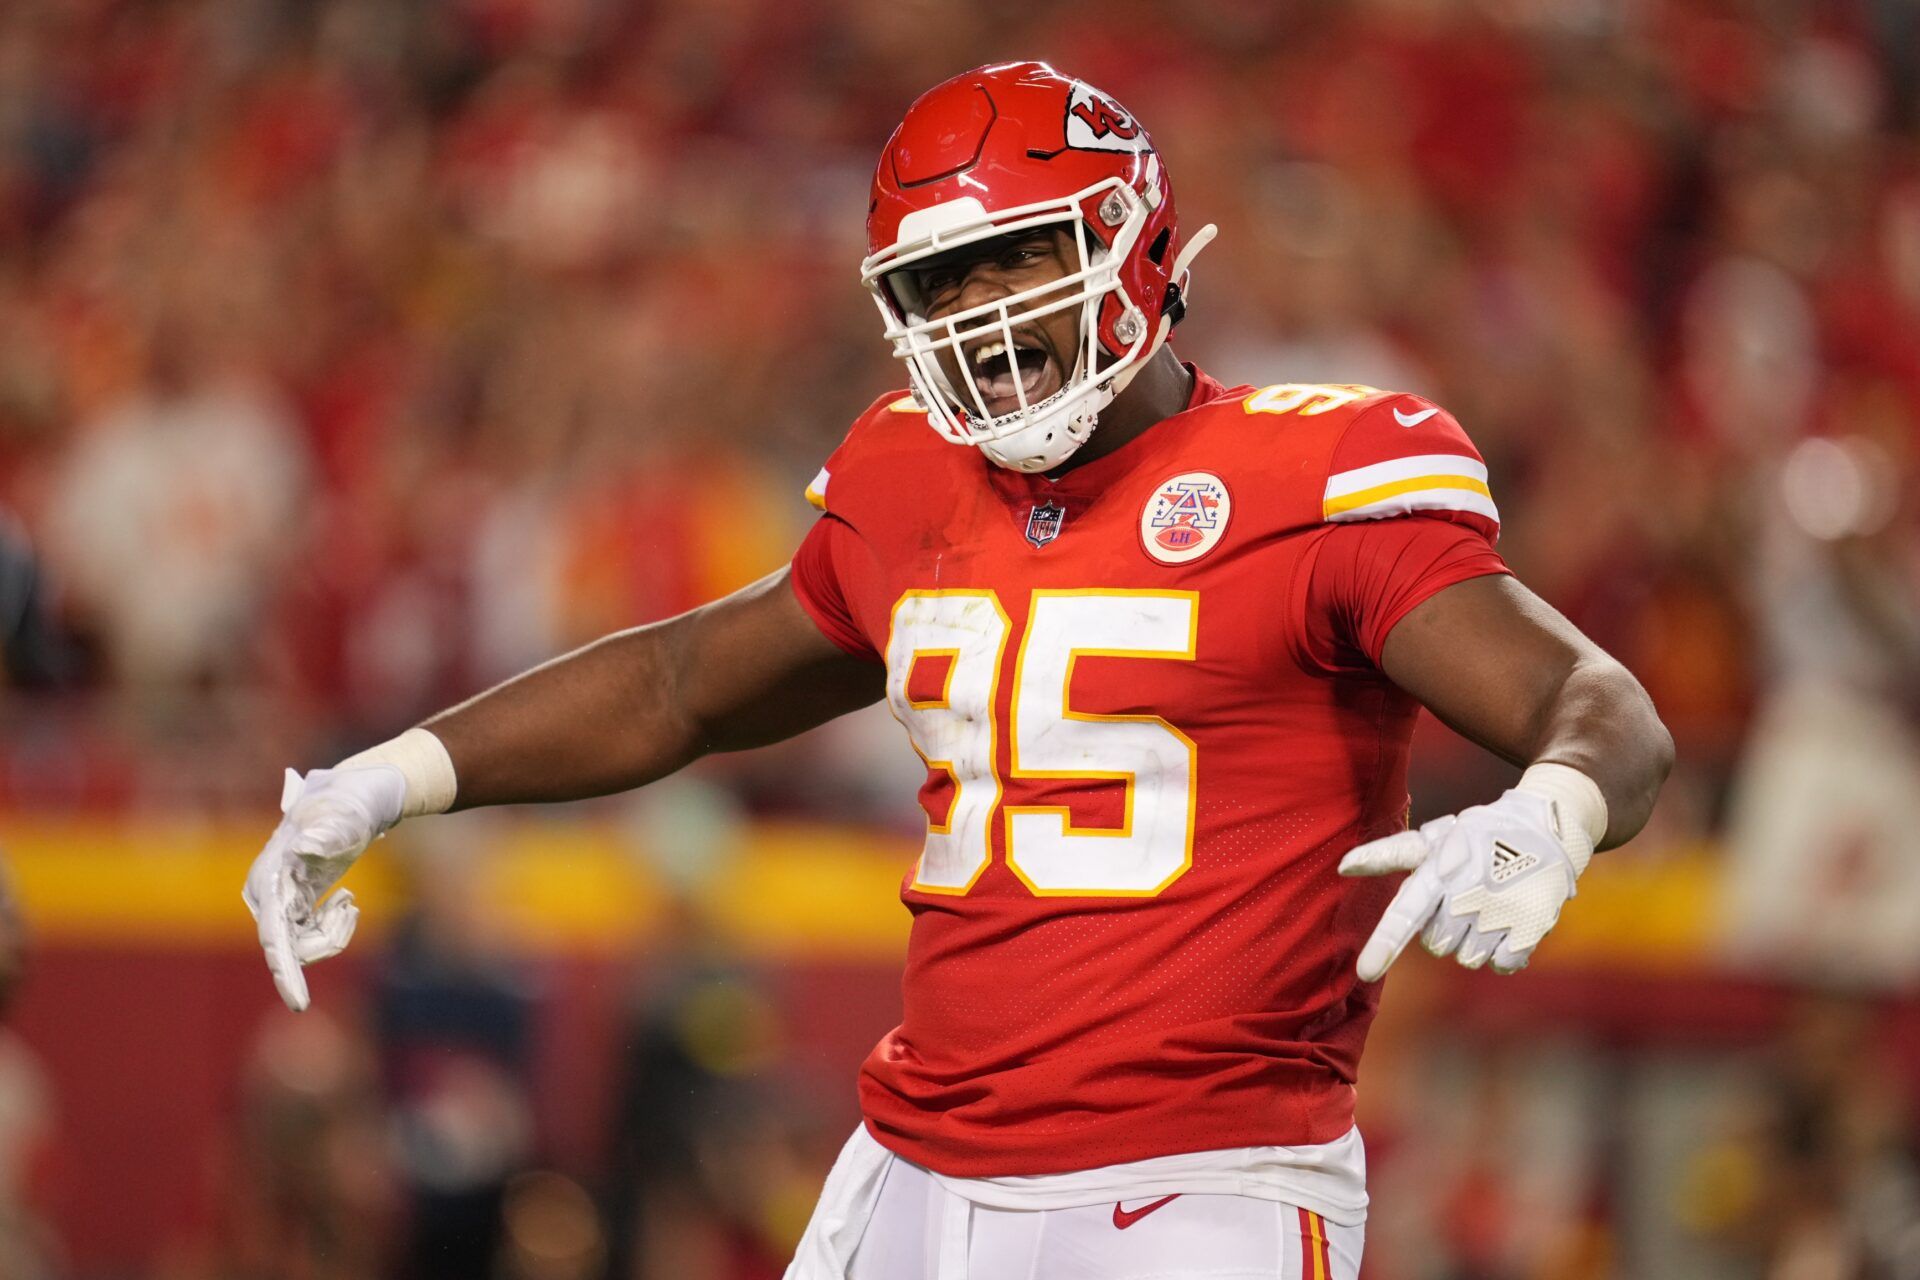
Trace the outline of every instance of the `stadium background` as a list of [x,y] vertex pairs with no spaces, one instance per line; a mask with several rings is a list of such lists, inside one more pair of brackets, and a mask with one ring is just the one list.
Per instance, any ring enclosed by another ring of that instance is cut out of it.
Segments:
[[[667,615],[778,566],[811,518],[799,491],[857,410],[898,379],[855,278],[869,165],[917,92],[978,61],[1038,55],[1111,91],[1154,131],[1189,227],[1219,222],[1177,349],[1228,380],[1365,382],[1423,392],[1453,408],[1488,456],[1513,567],[1642,676],[1678,739],[1680,764],[1646,835],[1601,859],[1529,974],[1501,981],[1413,955],[1395,970],[1361,1084],[1374,1181],[1368,1280],[1920,1276],[1920,1003],[1920,494],[1920,10],[1902,0],[1366,0],[1360,3],[946,0],[16,0],[0,6],[0,827],[14,907],[0,920],[0,1277],[774,1277],[853,1116],[853,1069],[897,1011],[898,877],[914,853],[913,758],[880,712],[616,802],[410,825],[353,874],[366,914],[354,952],[315,973],[316,1012],[280,1011],[237,896],[244,867],[271,825],[281,764],[324,764],[493,679],[605,630]],[[1416,743],[1417,816],[1488,797],[1509,775],[1429,722]]]

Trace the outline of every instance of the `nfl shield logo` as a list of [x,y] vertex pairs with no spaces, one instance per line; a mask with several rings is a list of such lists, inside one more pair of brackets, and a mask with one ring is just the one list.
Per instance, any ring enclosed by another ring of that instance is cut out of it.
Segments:
[[1056,538],[1061,531],[1065,512],[1064,507],[1050,500],[1032,507],[1025,532],[1026,539],[1036,548],[1042,547]]

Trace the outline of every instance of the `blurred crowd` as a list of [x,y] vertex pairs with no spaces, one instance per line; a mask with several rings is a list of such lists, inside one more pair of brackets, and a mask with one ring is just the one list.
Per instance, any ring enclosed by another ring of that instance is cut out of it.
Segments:
[[[861,406],[899,379],[856,278],[868,168],[892,122],[918,91],[969,63],[1032,50],[1112,90],[1155,130],[1188,223],[1219,222],[1178,348],[1229,380],[1361,382],[1423,391],[1455,409],[1490,460],[1512,564],[1643,676],[1681,740],[1683,815],[1713,821],[1752,711],[1772,681],[1831,674],[1910,714],[1917,704],[1914,453],[1920,402],[1920,167],[1914,151],[1920,31],[1902,2],[1371,0],[1364,4],[1075,5],[869,0],[774,5],[681,0],[62,0],[0,11],[0,496],[35,551],[62,647],[8,664],[17,684],[81,687],[91,699],[30,700],[4,787],[28,799],[221,792],[236,741],[278,759],[324,760],[572,643],[687,607],[779,564],[809,515],[794,495]],[[142,747],[185,737],[204,749],[157,758]]]
[[[1920,970],[1920,813],[1920,33],[1920,8],[1901,0],[1220,0],[1105,0],[22,0],[0,6],[0,806],[263,805],[274,784],[261,761],[321,764],[573,643],[683,609],[779,566],[812,516],[799,492],[857,411],[900,379],[857,278],[869,168],[894,120],[920,90],[979,61],[1036,55],[1104,87],[1142,117],[1167,159],[1185,225],[1221,224],[1175,347],[1229,382],[1357,382],[1422,392],[1453,409],[1487,457],[1514,569],[1641,675],[1679,740],[1680,767],[1643,849],[1723,836],[1729,860],[1824,869],[1815,884],[1752,874],[1735,910],[1753,952],[1777,951],[1815,893],[1884,911],[1873,930],[1827,912],[1793,955],[1901,983]],[[500,982],[445,1000],[416,998],[403,944],[378,990],[378,1035],[320,1024],[263,1041],[247,1123],[262,1197],[284,1135],[326,1129],[349,1170],[376,1098],[410,1118],[416,1189],[442,1161],[483,1191],[489,1222],[529,1224],[586,1275],[626,1257],[637,1200],[595,1219],[571,1181],[525,1173],[513,1136],[526,994]],[[1746,1194],[1707,1196],[1696,1236],[1733,1231],[1767,1274],[1837,1280],[1920,1273],[1907,1218],[1871,1258],[1771,1210],[1841,1202],[1839,1149],[1912,1129],[1894,1104],[1850,1128],[1837,1079],[1758,1072],[1752,1125],[1722,1147]],[[892,738],[741,764],[729,780],[755,807],[892,818],[911,794],[871,785],[870,759],[906,754]],[[785,1134],[656,1131],[666,1104],[627,1117],[654,1166],[625,1171],[671,1225],[676,1194],[744,1222],[695,1176]],[[1468,1213],[1407,1277],[1643,1274],[1598,1247],[1490,1245]],[[324,1274],[369,1274],[410,1247],[377,1231],[393,1189],[377,1179],[341,1187],[337,1211],[365,1256]],[[1423,738],[1415,800],[1434,811],[1485,793],[1479,758]],[[688,1070],[642,1018],[632,1043],[653,1082]],[[408,1074],[407,1036],[458,1040],[458,1067]],[[1910,1197],[1911,1169],[1891,1154],[1870,1193]],[[1503,1126],[1481,1062],[1454,1084]],[[740,1017],[733,980],[693,975],[664,1008],[720,985]],[[1760,1184],[1806,1165],[1816,1196]],[[461,1147],[476,1114],[498,1147]],[[231,1275],[277,1273],[242,1248]],[[1789,1249],[1734,1231],[1762,1219]],[[1759,1274],[1722,1259],[1685,1275]],[[1582,1200],[1560,1224],[1618,1211]],[[779,1114],[731,1096],[716,1112]]]
[[446,858],[414,864],[419,896],[365,992],[305,1017],[276,1010],[261,1022],[248,1054],[230,1128],[197,1199],[203,1213],[168,1226],[161,1280],[466,1280],[776,1280],[810,1214],[822,1175],[852,1122],[843,1105],[823,1105],[794,1065],[771,992],[750,968],[716,953],[687,903],[677,906],[644,976],[615,1005],[610,1100],[598,1149],[563,1172],[539,1123],[537,1007],[544,995],[540,970],[505,953],[458,863]]

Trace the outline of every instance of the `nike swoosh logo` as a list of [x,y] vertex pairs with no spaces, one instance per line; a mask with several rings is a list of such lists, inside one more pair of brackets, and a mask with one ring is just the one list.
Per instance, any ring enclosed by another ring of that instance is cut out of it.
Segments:
[[1439,412],[1439,408],[1429,408],[1413,414],[1405,414],[1396,407],[1393,412],[1397,422],[1404,428],[1411,428],[1425,421]]
[[1179,1195],[1169,1195],[1133,1211],[1125,1211],[1120,1203],[1115,1203],[1113,1215],[1113,1225],[1118,1229],[1126,1229],[1141,1219],[1166,1205]]

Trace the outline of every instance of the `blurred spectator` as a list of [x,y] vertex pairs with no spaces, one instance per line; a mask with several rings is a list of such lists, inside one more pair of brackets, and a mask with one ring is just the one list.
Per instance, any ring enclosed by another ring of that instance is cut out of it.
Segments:
[[165,690],[225,683],[247,674],[247,652],[274,579],[298,535],[305,462],[295,423],[249,371],[220,376],[195,335],[161,334],[144,391],[78,428],[77,441],[51,500],[48,525],[77,609],[99,626],[116,676],[132,688]]
[[1844,999],[1810,997],[1797,1011],[1759,1094],[1741,1120],[1695,1157],[1685,1215],[1766,1280],[1906,1280],[1920,1275],[1920,1163],[1909,1096],[1873,1036],[1871,1010]]
[[227,1173],[225,1216],[213,1255],[185,1274],[226,1278],[306,1277],[310,1280],[366,1280],[385,1275],[394,1255],[400,1204],[372,1048],[362,1032],[324,1013],[295,1017],[278,1011],[261,1027],[243,1083],[237,1141]]
[[7,687],[34,690],[56,689],[68,684],[77,673],[78,657],[66,636],[61,633],[48,613],[48,592],[41,566],[16,519],[4,507],[0,507],[0,676]]
[[502,955],[498,929],[490,926],[474,891],[473,850],[435,850],[412,860],[416,895],[379,978],[375,1000],[378,1039],[403,1177],[411,1205],[396,1276],[424,1280],[450,1275],[487,1275],[501,1249],[508,1184],[532,1161],[534,1135],[527,1085],[532,996],[519,972]]
[[777,1280],[810,1213],[815,1153],[808,1144],[803,1093],[782,1077],[780,1035],[774,1006],[748,973],[714,959],[689,959],[657,975],[655,990],[631,1023],[618,1113],[613,1194],[617,1235],[616,1272],[622,1280],[665,1280],[696,1274],[720,1280]]
[[806,1084],[789,1065],[787,1034],[774,996],[751,966],[733,957],[709,924],[704,902],[738,851],[742,815],[719,789],[683,777],[635,798],[627,825],[669,892],[663,922],[655,934],[646,976],[625,1029],[611,1156],[612,1275],[621,1280],[665,1280],[693,1274],[721,1280],[772,1280],[781,1275],[810,1213],[815,1192],[810,1179],[841,1138],[817,1132]]
[[598,1211],[589,1194],[576,1182],[553,1172],[532,1172],[516,1178],[507,1186],[503,1199],[502,1249],[493,1274],[500,1280],[597,1280],[605,1274],[607,1244]]

